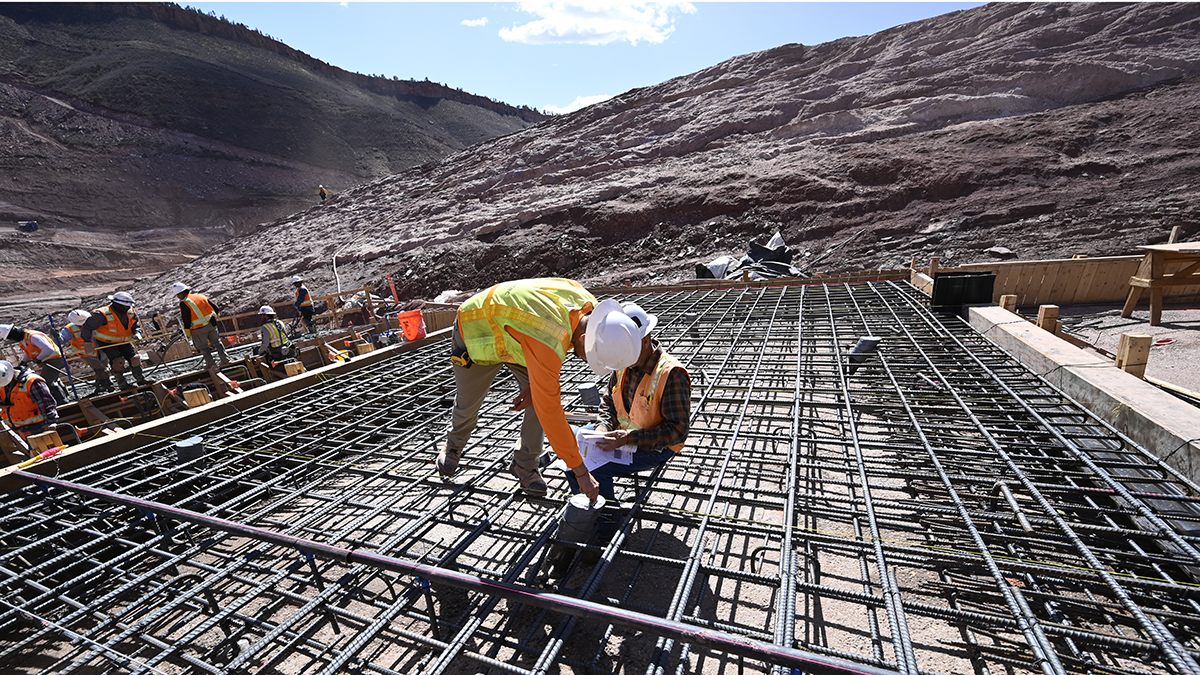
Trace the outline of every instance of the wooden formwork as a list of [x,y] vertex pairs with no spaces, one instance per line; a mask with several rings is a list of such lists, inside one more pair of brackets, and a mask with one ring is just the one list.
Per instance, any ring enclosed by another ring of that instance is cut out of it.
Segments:
[[[934,266],[936,272],[994,272],[996,276],[992,301],[997,304],[1002,295],[1016,295],[1018,305],[1056,304],[1061,305],[1124,302],[1129,292],[1129,280],[1138,271],[1143,255],[1027,261],[972,263],[949,268]],[[931,294],[932,282],[927,268],[912,268],[912,283],[926,293]],[[1200,285],[1164,288],[1164,296],[1173,298],[1194,297],[1200,295]]]

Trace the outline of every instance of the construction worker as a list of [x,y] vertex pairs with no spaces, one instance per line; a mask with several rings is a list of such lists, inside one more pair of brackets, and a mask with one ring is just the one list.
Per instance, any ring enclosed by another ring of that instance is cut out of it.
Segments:
[[328,193],[324,186],[320,184],[319,189],[319,197],[321,202],[324,203],[328,197]]
[[296,312],[302,317],[308,333],[312,333],[316,332],[313,316],[314,312],[312,299],[300,276],[294,276],[291,278],[292,284],[296,291],[296,298],[293,307]]
[[66,392],[57,381],[66,371],[65,361],[60,350],[51,337],[42,332],[30,329],[23,329],[17,326],[0,324],[0,338],[16,342],[24,353],[21,364],[32,362],[40,365],[40,376],[46,383],[56,402],[60,405],[66,402]]
[[[128,292],[116,292],[110,299],[110,304],[95,309],[81,327],[85,350],[99,350],[109,360],[114,377],[122,389],[132,388],[124,376],[124,370],[127,363],[138,385],[150,385],[143,373],[140,359],[133,345],[139,336],[137,316],[133,309],[134,299]],[[112,386],[106,375],[104,384]]]
[[271,361],[271,368],[279,372],[286,372],[282,362],[292,357],[293,347],[286,333],[286,329],[271,306],[263,305],[258,312],[263,321],[260,331],[260,337],[261,341],[259,354]]
[[78,356],[93,372],[95,380],[95,387],[93,395],[112,391],[111,378],[107,375],[108,365],[103,353],[96,351],[93,346],[89,352],[82,336],[82,326],[90,316],[89,312],[81,309],[71,310],[68,316],[68,324],[60,331],[59,340],[67,354]]
[[45,380],[25,367],[15,368],[9,361],[0,361],[0,418],[10,427],[24,438],[43,432],[56,424],[58,419],[57,404]]
[[515,449],[510,469],[527,495],[544,495],[547,488],[538,468],[544,432],[554,451],[574,473],[580,489],[594,501],[599,489],[583,464],[574,433],[566,420],[561,401],[560,371],[567,354],[573,351],[599,374],[627,367],[637,360],[640,349],[639,329],[614,300],[601,303],[578,283],[564,279],[533,279],[501,283],[472,297],[460,306],[452,333],[452,359],[456,386],[456,397],[448,436],[435,461],[439,474],[448,478],[455,473],[464,447],[476,425],[480,407],[502,364],[514,374],[520,387],[511,409],[524,412],[520,443]]
[[[690,375],[682,364],[663,349],[651,336],[658,319],[633,303],[627,303],[621,308],[638,326],[641,338],[640,352],[636,363],[609,376],[603,399],[603,427],[599,431],[608,431],[598,445],[603,450],[612,451],[627,444],[636,447],[632,462],[627,465],[611,462],[590,471],[599,486],[599,494],[605,497],[605,505],[598,517],[596,544],[606,546],[616,533],[620,515],[616,502],[613,478],[649,471],[671,459],[682,450],[689,432],[690,416]],[[568,471],[566,476],[573,492],[581,492],[573,473]]]
[[175,282],[171,287],[171,291],[180,302],[181,322],[185,333],[191,340],[194,348],[202,354],[207,368],[211,369],[217,367],[212,354],[214,347],[220,358],[220,367],[226,367],[230,362],[222,342],[218,328],[219,310],[206,296],[196,293],[192,293],[187,285],[181,282]]

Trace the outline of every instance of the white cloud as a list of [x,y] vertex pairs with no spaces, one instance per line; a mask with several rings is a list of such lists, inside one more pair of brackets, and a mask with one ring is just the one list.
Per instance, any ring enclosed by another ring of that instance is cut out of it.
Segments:
[[551,114],[564,114],[572,112],[588,106],[606,101],[614,97],[610,95],[596,95],[594,96],[582,96],[578,97],[571,103],[564,107],[550,105],[543,108],[544,112]]
[[635,45],[640,41],[659,43],[664,42],[674,29],[675,16],[680,13],[690,14],[696,11],[692,3],[679,0],[639,1],[529,0],[521,3],[521,10],[541,18],[522,25],[500,29],[499,34],[503,40],[531,44],[578,44],[601,45],[623,40]]
[[488,18],[483,16],[482,18],[470,20],[470,19],[461,21],[462,25],[470,27],[480,27],[485,26],[488,22]]
[[343,1],[339,3],[342,8],[348,8],[349,6],[349,2],[345,0],[343,0]]

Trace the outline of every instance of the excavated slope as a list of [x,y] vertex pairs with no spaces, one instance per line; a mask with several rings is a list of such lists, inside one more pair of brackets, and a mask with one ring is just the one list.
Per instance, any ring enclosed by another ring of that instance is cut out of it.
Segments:
[[178,270],[132,288],[154,304],[172,279],[180,278],[240,309],[288,297],[287,274],[304,274],[316,294],[332,289],[334,253],[343,288],[381,281],[391,271],[404,298],[427,297],[447,288],[470,289],[518,276],[559,275],[602,282],[676,280],[693,276],[693,265],[720,253],[741,254],[748,241],[778,229],[799,252],[796,265],[813,271],[892,267],[935,254],[950,263],[978,260],[997,244],[1024,258],[1129,253],[1134,246],[1163,240],[1173,224],[1196,236],[1197,144],[1200,140],[1200,4],[1016,4],[999,3],[818,46],[789,45],[737,58],[468,149],[445,160],[357,187],[248,237],[226,242]]

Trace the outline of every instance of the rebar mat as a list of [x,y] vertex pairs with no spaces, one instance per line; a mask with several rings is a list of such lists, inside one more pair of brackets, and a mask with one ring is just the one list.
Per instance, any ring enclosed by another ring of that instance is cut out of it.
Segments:
[[[508,410],[516,384],[506,373],[497,380],[455,479],[442,481],[432,464],[453,404],[453,381],[444,343],[408,352],[236,414],[188,434],[203,437],[202,457],[177,457],[173,438],[144,437],[144,447],[57,477],[76,487],[104,490],[327,546],[464,573],[486,582],[475,589],[369,564],[335,561],[243,531],[175,519],[59,487],[29,487],[0,501],[0,671],[27,673],[796,673],[755,644],[797,649],[825,658],[825,673],[875,669],[916,673],[1200,673],[1200,494],[1195,486],[1021,366],[958,318],[935,316],[909,285],[890,283],[714,290],[627,296],[659,316],[658,338],[692,373],[692,428],[686,449],[652,475],[616,480],[624,515],[620,532],[592,564],[579,555],[564,579],[551,583],[541,572],[567,492],[562,474],[548,470],[549,498],[527,500],[507,471],[521,416]],[[566,605],[522,603],[487,590],[489,584],[585,600],[642,623],[671,621],[746,642],[749,656],[699,640],[558,610]],[[578,391],[594,381],[583,362],[571,358],[562,373],[567,411],[583,411]],[[862,336],[881,337],[878,352],[857,363],[847,355]]]

